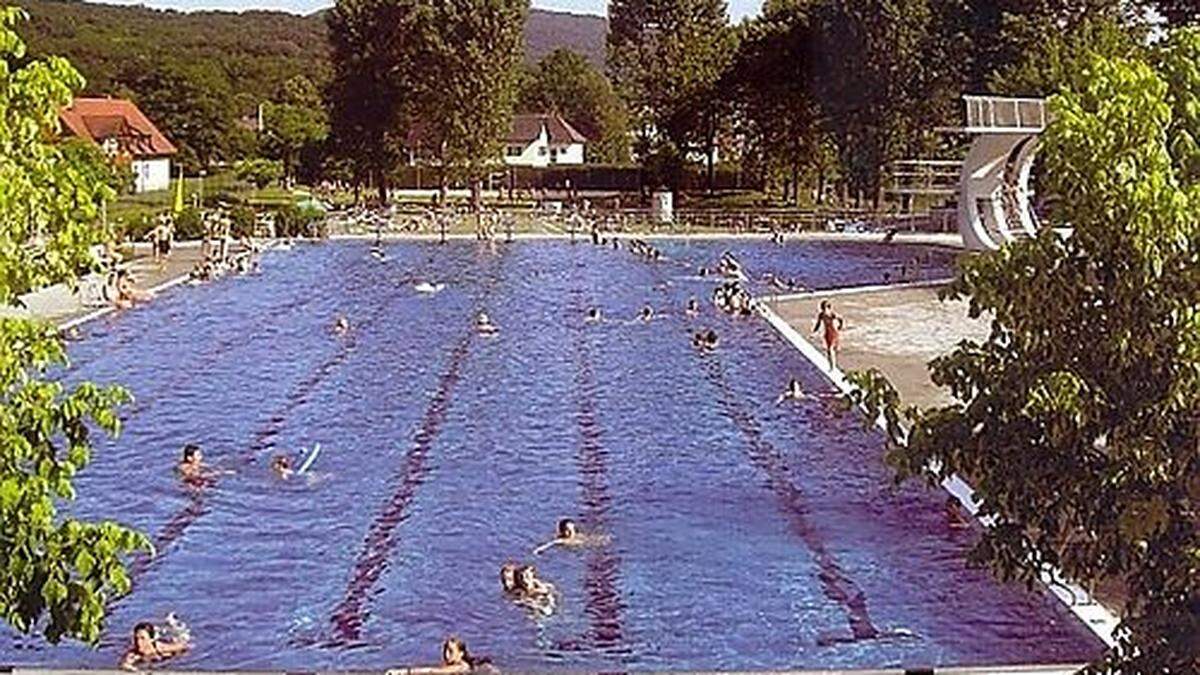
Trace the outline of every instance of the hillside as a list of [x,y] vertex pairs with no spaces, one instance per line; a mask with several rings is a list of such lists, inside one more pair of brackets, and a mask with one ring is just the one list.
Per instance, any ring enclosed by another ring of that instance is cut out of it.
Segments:
[[[14,0],[29,11],[32,20],[21,31],[34,54],[57,54],[69,58],[88,79],[88,94],[120,93],[121,85],[136,81],[141,74],[159,69],[166,62],[178,63],[228,81],[232,95],[261,96],[296,74],[304,74],[321,83],[330,73],[322,12],[307,16],[265,11],[231,12],[183,12],[156,10],[138,6],[117,6],[65,0]],[[532,9],[526,28],[526,57],[535,61],[559,46],[578,51],[599,66],[603,63],[606,18]]]

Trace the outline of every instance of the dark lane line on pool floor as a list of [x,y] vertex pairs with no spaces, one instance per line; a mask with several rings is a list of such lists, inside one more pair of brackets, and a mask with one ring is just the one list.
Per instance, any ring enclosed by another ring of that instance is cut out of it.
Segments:
[[[203,352],[187,366],[178,365],[171,370],[171,375],[165,379],[165,383],[157,388],[159,392],[166,392],[167,396],[174,396],[178,394],[178,386],[181,380],[193,378],[195,370],[193,366],[200,363],[208,368],[215,357],[227,357],[235,346],[240,349],[253,344],[254,340],[248,340],[241,331],[229,331],[228,335]],[[307,308],[322,299],[322,295],[314,289],[313,291],[288,302],[274,305],[254,323],[261,325],[271,325],[284,316],[302,315]],[[163,397],[153,392],[150,396],[137,396],[127,415],[122,419],[127,420],[145,411]]]
[[438,386],[419,424],[415,436],[398,475],[399,485],[374,518],[352,567],[353,573],[342,598],[331,613],[329,621],[333,635],[321,645],[332,648],[349,646],[361,640],[362,628],[368,614],[366,606],[368,596],[386,569],[392,552],[398,543],[395,530],[407,517],[408,508],[428,473],[426,460],[434,441],[440,432],[449,410],[454,389],[459,380],[474,334],[473,330],[462,337],[451,352],[447,369],[440,375]]
[[[406,454],[401,471],[394,476],[398,486],[374,518],[352,567],[352,574],[342,598],[332,611],[329,620],[332,636],[318,644],[322,647],[335,649],[353,646],[362,642],[362,629],[368,616],[367,599],[388,566],[391,555],[397,544],[396,529],[408,516],[408,509],[428,473],[426,459],[443,426],[452,402],[452,396],[476,333],[471,316],[472,325],[450,352],[446,369],[439,378],[438,386],[418,425],[412,446]],[[494,268],[487,278],[476,302],[476,306],[485,306],[500,278]],[[315,641],[301,639],[293,641],[300,646],[311,646]],[[496,265],[505,259],[503,253]]]
[[764,438],[759,422],[735,395],[727,383],[719,357],[713,354],[698,355],[707,378],[717,391],[717,399],[724,414],[741,433],[745,441],[744,450],[754,466],[764,473],[785,514],[789,517],[794,531],[812,554],[819,568],[818,576],[825,595],[843,608],[851,635],[823,635],[818,638],[818,644],[823,645],[893,637],[892,633],[879,630],[872,621],[865,594],[847,575],[811,521],[804,493],[788,478],[785,460],[771,442]]
[[[308,376],[294,387],[281,406],[254,435],[250,445],[240,458],[242,467],[255,463],[258,454],[273,447],[273,440],[280,432],[289,415],[306,402],[321,384],[350,356],[358,342],[358,335],[373,326],[385,313],[381,311],[375,311],[340,343],[336,352],[316,367]],[[130,566],[131,593],[123,598],[128,598],[136,587],[136,582],[162,560],[191,525],[208,513],[206,504],[208,491],[215,489],[218,483],[217,479],[211,479],[204,484],[191,487],[188,505],[174,514],[154,538],[154,556],[143,554],[136,557]],[[397,296],[387,296],[382,304],[392,301]]]
[[[577,287],[571,290],[571,315],[567,319],[573,326],[576,368],[575,387],[578,411],[576,416],[580,438],[577,454],[585,531],[610,533],[609,511],[612,501],[608,485],[607,454],[597,416],[596,392],[597,386],[587,336],[579,322],[583,314],[582,291]],[[586,611],[591,623],[590,643],[597,649],[612,650],[623,642],[622,612],[624,604],[617,588],[619,578],[620,560],[610,544],[590,549],[587,554],[585,588],[587,594]]]

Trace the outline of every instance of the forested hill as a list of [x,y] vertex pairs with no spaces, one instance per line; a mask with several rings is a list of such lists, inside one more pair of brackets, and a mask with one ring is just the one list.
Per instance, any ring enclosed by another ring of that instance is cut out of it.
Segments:
[[[88,79],[88,94],[122,93],[125,87],[138,88],[136,83],[147,75],[175,66],[190,77],[226,81],[230,96],[257,96],[274,91],[293,75],[303,74],[320,84],[330,72],[322,13],[304,16],[268,11],[226,12],[180,12],[59,0],[13,0],[28,10],[32,20],[20,30],[34,54],[57,54],[69,58]],[[533,62],[559,46],[578,51],[599,66],[603,60],[607,21],[603,18],[532,9],[526,28],[526,53]]]

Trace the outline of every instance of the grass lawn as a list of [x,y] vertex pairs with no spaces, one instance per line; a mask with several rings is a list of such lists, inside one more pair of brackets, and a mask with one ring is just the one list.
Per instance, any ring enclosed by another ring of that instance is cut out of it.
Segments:
[[[236,179],[232,171],[223,171],[204,177],[184,177],[184,205],[195,205],[200,198],[202,189],[204,202],[209,206],[215,205],[214,200],[223,196],[229,200],[244,203],[256,207],[277,207],[297,202],[290,190],[277,186],[271,186],[261,189]],[[172,180],[170,189],[121,196],[107,208],[109,222],[126,225],[131,231],[142,231],[141,224],[173,206],[177,180]]]

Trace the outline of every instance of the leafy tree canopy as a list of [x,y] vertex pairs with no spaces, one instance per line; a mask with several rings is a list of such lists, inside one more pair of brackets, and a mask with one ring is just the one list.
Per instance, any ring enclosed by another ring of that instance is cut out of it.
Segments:
[[[48,368],[64,365],[67,357],[56,327],[20,319],[0,319],[0,533],[0,574],[0,617],[21,632],[39,630],[51,643],[69,637],[91,642],[98,640],[108,600],[130,589],[122,555],[149,544],[141,535],[110,522],[94,524],[57,516],[57,503],[74,498],[72,478],[90,462],[92,427],[114,434],[120,429],[115,407],[128,397],[122,390],[84,383],[68,391],[62,383],[43,379]],[[72,282],[78,273],[91,267],[90,247],[106,236],[94,223],[99,205],[114,194],[94,162],[96,155],[56,146],[59,107],[69,103],[83,79],[65,59],[28,60],[14,25],[25,15],[16,8],[0,8],[0,302],[10,305],[22,294],[56,282]]]
[[[982,342],[968,341],[930,365],[934,382],[949,389],[959,402],[939,408],[901,410],[895,391],[877,372],[858,374],[859,399],[887,419],[896,443],[888,458],[903,478],[963,475],[976,487],[982,516],[995,520],[971,555],[1006,578],[1032,582],[1050,566],[1087,585],[1118,579],[1129,596],[1110,667],[1124,673],[1186,673],[1200,669],[1200,314],[1200,187],[1190,169],[1197,161],[1195,143],[1177,141],[1194,121],[1188,115],[1193,82],[1197,33],[1173,35],[1157,58],[1158,71],[1144,60],[1096,57],[1051,102],[1053,121],[1044,135],[1044,181],[1057,198],[1052,220],[1072,227],[1070,236],[1046,231],[1036,238],[969,260],[945,295],[970,300],[971,315],[992,317],[991,335]],[[901,423],[911,426],[905,442]]]

